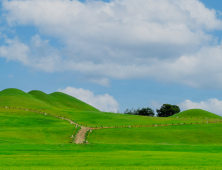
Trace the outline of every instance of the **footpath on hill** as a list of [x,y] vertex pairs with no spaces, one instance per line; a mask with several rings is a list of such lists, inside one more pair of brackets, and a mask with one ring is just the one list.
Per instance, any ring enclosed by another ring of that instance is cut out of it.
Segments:
[[74,141],[76,144],[80,144],[84,143],[85,139],[85,135],[88,130],[90,130],[90,128],[85,127],[78,124],[71,120],[70,119],[55,115],[51,114],[47,114],[46,112],[42,112],[33,110],[20,108],[12,107],[7,107],[7,106],[3,108],[8,109],[17,109],[27,111],[38,113],[45,115],[49,115],[54,117],[59,118],[63,120],[69,121],[70,123],[81,127],[80,132],[79,130],[79,134],[78,132]]
[[211,121],[204,122],[188,123],[168,124],[163,124],[159,125],[153,124],[154,125],[134,126],[124,126],[106,127],[86,127],[78,124],[71,120],[67,118],[51,114],[48,114],[45,112],[38,111],[34,110],[19,108],[13,107],[9,107],[5,106],[4,108],[9,109],[18,109],[33,112],[39,113],[45,115],[47,115],[59,118],[63,120],[69,121],[71,125],[72,124],[75,124],[73,125],[79,126],[81,127],[80,131],[76,134],[75,140],[72,142],[78,144],[83,144],[85,142],[86,134],[88,131],[94,129],[94,130],[98,129],[119,128],[134,128],[145,127],[168,126],[177,125],[194,124],[211,123],[217,123],[222,122],[221,120],[219,121],[215,121],[209,122]]
[[77,144],[81,144],[84,143],[85,139],[85,136],[88,130],[89,132],[90,128],[89,127],[85,127],[81,126],[81,128],[79,132],[80,133],[77,133],[76,137],[74,142]]

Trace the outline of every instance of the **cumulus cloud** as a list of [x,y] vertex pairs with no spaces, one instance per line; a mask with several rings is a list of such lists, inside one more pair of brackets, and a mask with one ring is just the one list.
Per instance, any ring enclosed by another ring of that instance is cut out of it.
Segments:
[[[32,36],[30,44],[25,44],[16,39],[14,45],[9,43],[7,46],[1,46],[0,55],[9,59],[14,59],[34,68],[50,72],[59,71],[78,71],[89,77],[89,81],[105,86],[109,86],[109,78],[122,79],[147,78],[153,78],[164,81],[179,83],[200,88],[222,88],[222,68],[220,67],[222,52],[222,45],[217,42],[217,38],[212,36],[209,32],[222,29],[222,21],[218,18],[215,10],[207,8],[198,0],[115,0],[108,3],[100,1],[88,1],[84,3],[74,0],[47,0],[43,1],[39,0],[26,0],[22,1],[17,0],[13,1],[3,1],[2,6],[5,11],[4,17],[12,28],[18,25],[31,25],[35,26],[39,29],[41,34],[58,38],[64,45],[62,50],[57,49],[49,44],[47,40],[43,40],[40,35]],[[9,52],[14,48],[18,50],[16,44],[23,46],[17,57]]]
[[173,1],[169,0],[118,0],[107,3],[100,1],[90,1],[83,3],[76,0],[72,1],[66,0],[67,1],[59,0],[54,1],[50,0],[42,1],[31,0],[27,1],[3,1],[3,8],[8,11],[6,14],[6,18],[9,24],[14,25],[35,25],[45,34],[60,38],[67,46],[71,54],[72,59],[78,60],[79,55],[84,58],[90,61],[104,62],[104,55],[106,60],[112,61],[117,58],[119,62],[129,62],[136,55],[137,58],[157,57],[161,58],[177,56],[187,52],[195,51],[198,46],[208,42],[212,37],[204,32],[205,29],[209,30],[222,28],[222,22],[216,18],[216,11],[207,9],[202,3],[196,0],[187,0],[189,1],[177,0]]
[[107,86],[106,87],[110,86],[110,84],[109,79],[105,78],[89,78],[89,80],[90,82],[99,84],[103,86]]
[[211,112],[222,116],[222,101],[215,98],[212,98],[206,101],[202,101],[198,103],[190,101],[191,100],[186,100],[183,102],[177,105],[183,110],[192,109],[198,108],[196,109],[201,109],[206,110]]
[[58,91],[65,93],[74,97],[102,111],[111,112],[117,112],[119,109],[119,105],[117,101],[111,96],[109,94],[97,95],[96,95],[91,91],[80,88],[68,87],[64,89],[58,89]]
[[17,37],[13,38],[15,39],[10,39],[6,38],[5,41],[7,45],[0,46],[0,56],[6,58],[7,58],[8,61],[13,60],[19,61],[24,64],[27,65],[28,63],[28,59],[29,47],[26,45],[22,43],[21,43]]
[[31,67],[49,72],[57,71],[62,70],[58,68],[63,61],[61,56],[60,58],[59,52],[58,50],[49,45],[49,41],[47,40],[42,40],[39,35],[34,35],[36,36],[31,37],[31,41],[30,44],[25,44],[20,41],[18,37],[16,37],[13,39],[5,38],[5,45],[0,46],[0,57],[3,57],[7,59],[7,61],[18,61],[26,65]]

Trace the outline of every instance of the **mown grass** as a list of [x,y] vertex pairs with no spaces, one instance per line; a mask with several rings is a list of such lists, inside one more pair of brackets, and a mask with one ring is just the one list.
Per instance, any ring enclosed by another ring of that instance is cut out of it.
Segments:
[[218,145],[222,144],[222,137],[220,133],[222,130],[222,123],[215,124],[209,124],[187,125],[165,126],[159,127],[155,127],[133,128],[123,128],[101,129],[93,130],[88,140],[91,143],[115,144],[171,144],[181,144],[210,145]]
[[0,109],[0,144],[4,144],[25,143],[67,143],[69,142],[69,138],[73,132],[74,128],[74,125],[70,125],[70,123],[66,121],[63,121],[54,117],[46,115],[39,114],[31,112],[13,109]]
[[[38,109],[33,109],[35,110],[44,112],[63,117],[68,118],[81,125],[89,127],[118,127],[132,126],[163,125],[168,124],[189,123],[205,123],[211,121],[222,121],[222,118],[210,118],[206,119],[206,117],[202,117],[184,118],[186,117],[180,118],[175,118],[177,117],[172,118],[150,117],[146,116],[128,115],[113,113],[104,112],[88,111],[74,111],[70,109],[48,109],[36,108]],[[6,109],[10,110],[13,108],[8,108]],[[1,109],[5,109],[3,106]]]
[[49,145],[32,145],[16,145],[8,146],[0,145],[0,163],[1,169],[67,169],[220,169],[222,164],[221,157],[222,159],[222,146],[198,146],[176,145],[106,145],[108,144],[100,145],[72,145],[74,144],[56,145],[51,144]]
[[218,119],[214,118],[206,119],[206,117],[195,117],[191,118],[191,117],[187,118],[183,117],[184,118],[179,118],[173,117],[175,118],[169,118],[151,117],[145,116],[129,115],[113,113],[103,112],[80,111],[65,110],[62,110],[61,109],[60,114],[66,117],[68,117],[76,122],[89,127],[102,127],[108,127],[108,126],[112,127],[119,126],[117,127],[124,126],[129,126],[153,125],[158,124],[156,125],[163,124],[169,124],[188,123],[205,122],[217,120],[217,121],[222,120],[221,117],[217,118]]

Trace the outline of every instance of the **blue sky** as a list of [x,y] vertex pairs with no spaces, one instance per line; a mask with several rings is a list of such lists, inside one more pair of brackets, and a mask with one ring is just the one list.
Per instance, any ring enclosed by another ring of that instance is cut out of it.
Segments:
[[118,111],[123,112],[126,108],[150,107],[154,109],[158,108],[164,103],[177,104],[184,110],[194,108],[201,108],[218,114],[222,114],[222,46],[221,42],[222,32],[222,2],[214,0],[205,0],[201,1],[195,0],[179,0],[175,1],[169,0],[145,0],[81,1],[59,1],[27,1],[2,1],[1,6],[0,39],[0,75],[1,79],[0,90],[8,88],[17,88],[27,92],[31,90],[39,90],[49,93],[60,91],[74,96],[104,111]]

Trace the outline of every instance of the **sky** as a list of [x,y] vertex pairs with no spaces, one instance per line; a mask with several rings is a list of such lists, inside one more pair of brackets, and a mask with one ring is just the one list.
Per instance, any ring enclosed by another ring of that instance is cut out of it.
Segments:
[[57,91],[63,92],[73,96],[103,111],[124,113],[125,109],[150,107],[155,110],[160,108],[162,104],[167,103],[177,105],[183,110],[198,108],[222,115],[222,5],[222,1],[214,0],[109,0],[100,1],[94,0],[81,1],[75,0],[10,0],[12,1],[2,0],[0,4],[0,79],[0,91],[9,88],[16,88],[28,92],[32,90],[40,90],[48,94]]

